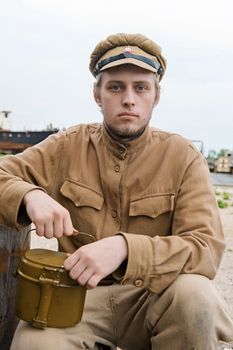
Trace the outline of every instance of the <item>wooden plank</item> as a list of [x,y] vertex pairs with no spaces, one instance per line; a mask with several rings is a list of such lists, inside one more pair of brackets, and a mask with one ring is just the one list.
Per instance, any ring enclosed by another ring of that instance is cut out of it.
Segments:
[[25,250],[29,248],[30,244],[30,235],[27,234],[30,228],[30,226],[18,231],[14,229],[0,225],[0,350],[9,350],[11,342],[14,332],[19,320],[15,315],[15,306],[16,286],[17,280],[14,276],[17,269],[20,258]]

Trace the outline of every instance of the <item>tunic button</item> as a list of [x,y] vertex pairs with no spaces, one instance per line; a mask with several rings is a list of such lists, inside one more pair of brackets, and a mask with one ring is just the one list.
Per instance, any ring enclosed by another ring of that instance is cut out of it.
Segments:
[[113,218],[116,218],[117,217],[117,213],[114,209],[112,212],[113,213],[111,213]]
[[121,154],[124,153],[125,150],[122,146],[121,148],[120,146],[119,151]]
[[114,167],[115,171],[115,172],[119,172],[120,171],[120,167],[121,166],[117,165]]
[[136,279],[134,283],[136,287],[141,287],[143,285],[143,281],[141,279],[137,279],[137,281]]

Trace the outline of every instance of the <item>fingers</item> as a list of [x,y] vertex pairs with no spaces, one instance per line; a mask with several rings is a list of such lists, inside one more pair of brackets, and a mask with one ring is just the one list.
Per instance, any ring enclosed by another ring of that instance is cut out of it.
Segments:
[[101,280],[100,276],[95,273],[93,273],[93,271],[87,268],[78,278],[77,280],[80,285],[84,286],[88,289],[91,289],[96,287],[100,281]]
[[87,289],[92,289],[96,287],[99,283],[101,280],[102,279],[98,276],[94,274],[95,275],[92,275],[90,279],[87,281],[86,286]]
[[64,216],[63,225],[63,233],[65,236],[69,236],[73,235],[74,231],[78,232],[78,231],[74,229],[72,223],[69,212],[65,209],[66,211],[66,215]]
[[49,239],[55,237],[55,238],[59,238],[63,236],[69,236],[73,234],[73,226],[71,220],[70,215],[68,211],[67,210],[64,216],[62,213],[51,213],[48,215],[44,215],[43,219],[38,219],[40,218],[36,217],[32,221],[34,224],[36,228],[37,234],[40,236],[44,236]]
[[69,256],[64,262],[64,266],[66,270],[70,271],[75,265],[76,264],[77,264],[80,259],[79,256],[79,250],[76,250],[73,254],[69,255]]
[[84,285],[88,288],[92,288],[96,287],[99,282],[108,275],[114,271],[120,266],[122,262],[126,260],[128,255],[128,250],[127,243],[124,237],[120,235],[115,235],[117,236],[107,237],[92,243],[83,246],[77,250],[65,260],[64,265],[65,269],[69,272],[71,278],[75,279],[79,284]]
[[40,224],[38,221],[36,225],[33,221],[31,221],[35,224],[36,230],[36,234],[39,236],[44,236],[45,231],[44,228],[44,224],[41,222]]
[[44,192],[36,189],[29,192],[25,195],[23,201],[25,205],[27,213],[29,217],[36,227],[36,231],[39,236],[45,236],[46,238],[50,238],[54,237],[59,238],[64,235],[69,236],[73,234],[73,227],[70,215],[67,209],[65,208],[52,198]]
[[49,239],[53,237],[54,235],[54,226],[52,222],[50,221],[48,221],[44,226],[44,236]]
[[[71,278],[77,281],[80,285],[85,286],[90,289],[95,288],[103,277],[103,273],[99,267],[95,260],[92,256],[88,250],[86,246],[77,250],[67,258],[64,262],[64,268],[68,271]],[[89,245],[91,246],[93,244],[93,243]]]
[[56,219],[58,220],[54,220],[53,227],[53,236],[57,238],[59,238],[63,236],[64,229],[63,228],[63,221],[60,219]]
[[79,233],[79,231],[73,228],[73,236],[77,236]]
[[94,266],[88,266],[84,261],[80,260],[76,260],[75,257],[75,253],[65,260],[64,265],[67,270],[69,270],[69,274],[71,278],[77,281],[80,285],[85,286],[89,289],[94,288],[97,286],[101,279],[101,276],[97,273],[93,267]]
[[[75,278],[72,279],[76,280],[80,285],[85,286],[87,287],[85,288],[91,289],[96,287],[100,281],[101,278],[89,267],[85,269],[81,269],[80,271],[83,271]],[[70,276],[72,273],[73,272],[70,272]]]

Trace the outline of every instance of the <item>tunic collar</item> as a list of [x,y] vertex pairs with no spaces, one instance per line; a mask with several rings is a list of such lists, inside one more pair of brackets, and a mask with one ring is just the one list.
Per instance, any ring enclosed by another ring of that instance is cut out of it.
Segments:
[[121,159],[125,159],[127,155],[130,155],[136,152],[138,152],[145,147],[146,143],[149,141],[150,129],[148,126],[145,129],[142,135],[141,135],[137,138],[131,141],[125,143],[114,140],[109,134],[103,124],[101,126],[102,129],[103,139],[108,149],[116,156]]

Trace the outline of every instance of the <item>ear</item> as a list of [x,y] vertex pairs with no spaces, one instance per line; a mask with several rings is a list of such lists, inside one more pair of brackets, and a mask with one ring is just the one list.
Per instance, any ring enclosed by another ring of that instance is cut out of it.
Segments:
[[155,98],[154,103],[154,107],[159,103],[160,99],[160,85],[157,89]]
[[93,88],[93,93],[94,99],[98,106],[101,107],[102,103],[101,102],[100,94],[100,90],[97,86],[96,83],[94,83]]

